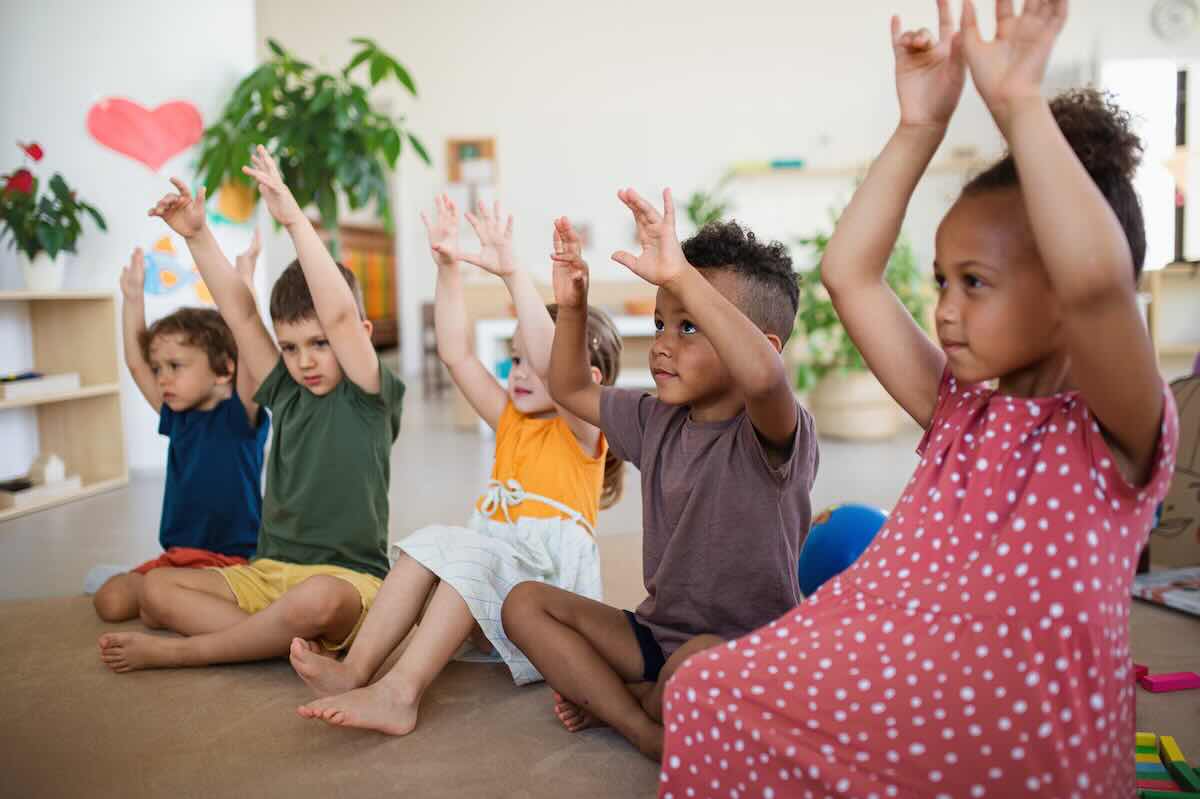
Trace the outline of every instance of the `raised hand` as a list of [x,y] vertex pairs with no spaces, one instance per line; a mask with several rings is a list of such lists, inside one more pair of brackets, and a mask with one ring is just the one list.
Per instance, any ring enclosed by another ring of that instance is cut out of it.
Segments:
[[1040,98],[1041,85],[1055,40],[1066,22],[1068,6],[1067,0],[1026,0],[1019,16],[1014,14],[1012,0],[996,0],[996,37],[990,42],[984,41],[979,31],[976,12],[972,0],[964,0],[961,28],[962,44],[974,83],[1001,129],[1005,130],[1015,104],[1023,100]]
[[260,194],[265,201],[272,216],[278,223],[286,227],[304,220],[304,215],[290,191],[285,184],[276,162],[264,146],[258,145],[251,156],[251,165],[242,167],[243,173],[257,181]]
[[461,258],[458,241],[459,226],[457,208],[453,202],[446,194],[435,196],[435,215],[432,223],[423,210],[420,215],[426,230],[433,258],[439,267],[454,267]]
[[192,238],[201,232],[206,226],[206,213],[205,208],[206,192],[203,186],[195,197],[185,183],[178,178],[170,178],[177,191],[166,195],[149,211],[147,215],[161,217],[173,230],[186,238]]
[[937,41],[926,27],[916,31],[902,31],[900,18],[894,15],[891,20],[891,35],[895,56],[895,70],[902,125],[946,127],[962,95],[966,72],[961,35],[955,33],[948,0],[938,0],[938,36]]
[[582,241],[565,216],[554,221],[554,253],[552,254],[553,270],[552,278],[555,301],[560,307],[581,308],[586,307],[589,287],[589,269],[582,257]]
[[478,254],[460,253],[459,258],[502,278],[512,274],[516,269],[512,251],[513,215],[504,216],[500,203],[496,201],[491,211],[482,201],[478,206],[478,216],[469,212],[464,215],[480,239],[481,249]]
[[235,269],[249,288],[253,291],[253,280],[258,257],[261,251],[261,241],[260,230],[256,227],[254,231],[252,240],[248,248],[235,258]]
[[120,286],[125,302],[137,304],[144,304],[144,289],[145,269],[144,256],[142,248],[136,248],[132,254],[130,262],[123,268],[120,279]]
[[618,197],[632,211],[637,227],[638,240],[642,248],[641,254],[637,256],[625,251],[614,252],[612,258],[650,283],[661,286],[681,274],[687,265],[675,230],[675,211],[669,187],[663,192],[664,210],[662,214],[632,189],[625,189],[618,192]]

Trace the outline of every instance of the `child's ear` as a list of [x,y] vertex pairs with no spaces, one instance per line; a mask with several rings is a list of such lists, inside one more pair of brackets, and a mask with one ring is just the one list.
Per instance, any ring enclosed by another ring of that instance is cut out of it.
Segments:
[[373,332],[373,323],[368,319],[363,319],[363,325],[369,339]]
[[217,385],[225,385],[230,383],[235,379],[236,371],[236,361],[230,358],[226,358],[224,364],[225,369],[223,373],[217,373]]
[[598,367],[593,366],[590,371],[592,379],[595,384],[601,384],[603,380],[603,375],[601,371]]
[[765,333],[767,338],[776,351],[781,353],[783,348],[783,343],[781,339],[778,335],[770,333]]

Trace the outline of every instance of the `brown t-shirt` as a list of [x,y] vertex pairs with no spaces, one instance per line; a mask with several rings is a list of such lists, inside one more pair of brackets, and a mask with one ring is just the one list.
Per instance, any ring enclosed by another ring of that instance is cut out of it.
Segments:
[[819,465],[816,432],[811,417],[801,406],[789,460],[773,467],[746,411],[726,421],[706,423],[691,421],[689,407],[669,405],[637,390],[603,388],[600,406],[601,426],[612,452],[640,469],[643,499],[643,573],[648,596],[636,610],[637,619],[649,628],[667,656],[691,637],[707,633],[728,639],[741,636],[786,613],[801,601],[797,572],[800,543],[807,534],[811,523],[810,491]]

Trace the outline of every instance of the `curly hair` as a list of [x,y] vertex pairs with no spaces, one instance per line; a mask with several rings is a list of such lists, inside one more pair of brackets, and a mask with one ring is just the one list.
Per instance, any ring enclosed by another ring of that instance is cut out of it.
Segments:
[[[273,322],[289,324],[303,321],[316,317],[315,305],[300,263],[297,258],[283,272],[273,286],[270,299],[270,314]],[[338,261],[336,265],[352,291],[358,311],[360,319],[365,319],[364,304],[362,293],[355,275]]]
[[232,376],[236,374],[237,346],[232,332],[217,310],[205,308],[185,307],[159,319],[139,334],[138,341],[143,358],[148,362],[150,358],[150,348],[156,338],[167,335],[179,335],[184,345],[201,349],[206,353],[211,370],[217,375]]
[[[586,331],[590,366],[600,369],[602,386],[614,386],[620,367],[620,357],[623,347],[622,339],[612,320],[603,310],[589,305]],[[624,464],[609,448],[605,458],[602,488],[599,505],[602,510],[616,504],[623,494]],[[557,319],[558,304],[548,304],[547,309],[553,321]]]
[[[1134,131],[1130,114],[1116,106],[1110,94],[1090,88],[1069,90],[1055,97],[1049,104],[1052,114],[1068,143],[1113,210],[1125,234],[1132,254],[1135,278],[1140,274],[1145,260],[1146,236],[1141,204],[1131,180],[1141,160],[1144,144]],[[1021,185],[1014,159],[1010,151],[989,168],[969,181],[963,190],[963,196]]]
[[799,297],[799,281],[786,247],[776,240],[764,245],[753,233],[732,220],[709,223],[681,244],[685,258],[697,269],[727,272],[736,276],[740,289],[732,300],[739,309],[764,332],[776,335],[785,343],[794,327]]

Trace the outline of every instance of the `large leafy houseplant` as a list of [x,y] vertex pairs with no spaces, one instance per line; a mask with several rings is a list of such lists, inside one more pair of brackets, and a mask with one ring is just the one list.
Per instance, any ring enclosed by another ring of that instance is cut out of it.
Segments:
[[[43,252],[53,261],[62,252],[75,253],[85,214],[102,230],[106,230],[105,220],[97,209],[77,196],[59,173],[55,173],[47,183],[49,191],[41,192],[42,182],[26,165],[2,177],[4,186],[0,191],[0,237],[9,238],[9,247],[14,247],[32,262]],[[37,143],[19,145],[24,152],[27,160],[40,161],[44,153]]]
[[[415,98],[417,87],[405,67],[367,38],[356,38],[351,41],[360,47],[340,72],[322,72],[291,54],[275,41],[267,39],[272,57],[244,78],[235,89],[217,121],[204,131],[197,171],[210,196],[227,181],[250,187],[254,183],[241,172],[255,144],[264,144],[274,153],[286,182],[301,207],[316,206],[324,229],[330,232],[336,253],[340,196],[355,211],[373,202],[376,214],[389,232],[392,228],[387,171],[394,168],[406,141],[424,163],[431,163],[423,143],[404,125],[404,116],[393,117],[372,105],[368,91],[388,79],[396,81]],[[354,80],[351,74],[360,69],[366,69],[369,85]]]
[[[798,239],[795,243],[809,250],[816,257],[816,266],[801,273],[800,293],[796,329],[801,349],[796,378],[797,390],[809,391],[826,375],[835,372],[863,371],[868,367],[838,318],[829,294],[821,283],[820,264],[833,231],[819,231],[810,236]],[[915,254],[907,238],[902,233],[890,255],[885,273],[885,280],[914,319],[924,328],[932,300],[931,281],[919,268]],[[836,213],[832,213],[831,222],[836,225]]]

